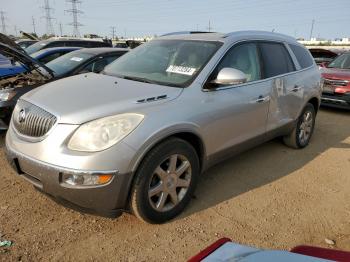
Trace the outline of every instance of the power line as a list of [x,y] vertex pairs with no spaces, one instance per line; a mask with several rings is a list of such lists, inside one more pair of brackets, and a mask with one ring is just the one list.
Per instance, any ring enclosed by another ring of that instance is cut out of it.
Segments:
[[44,0],[44,4],[43,8],[45,12],[45,16],[44,17],[46,20],[46,34],[49,35],[53,35],[55,34],[54,29],[52,22],[54,19],[51,15],[51,11],[52,13],[54,9],[50,7],[50,5],[49,0]]
[[83,13],[82,11],[78,9],[77,5],[83,3],[79,0],[67,0],[65,1],[72,4],[72,9],[65,10],[66,12],[71,13],[73,18],[73,22],[68,25],[73,25],[73,36],[79,37],[80,36],[79,27],[83,25],[84,24],[79,23],[78,20],[78,15]]
[[6,20],[5,13],[4,11],[0,11],[0,15],[1,23],[2,33],[5,34],[6,34],[6,27],[7,29]]

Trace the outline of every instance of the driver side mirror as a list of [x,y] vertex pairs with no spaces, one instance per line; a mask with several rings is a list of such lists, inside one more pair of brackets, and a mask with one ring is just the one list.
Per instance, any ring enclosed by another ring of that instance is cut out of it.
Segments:
[[247,82],[247,78],[246,74],[241,71],[237,69],[231,68],[224,68],[220,70],[215,80],[211,81],[212,84],[219,85],[235,85],[242,84]]

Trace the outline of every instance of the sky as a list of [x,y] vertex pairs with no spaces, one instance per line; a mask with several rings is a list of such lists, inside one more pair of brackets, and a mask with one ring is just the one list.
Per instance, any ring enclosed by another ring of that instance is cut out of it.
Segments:
[[[313,37],[330,39],[346,37],[350,37],[350,0],[147,0],[82,0],[78,7],[83,13],[79,15],[79,22],[84,25],[78,29],[82,35],[88,33],[111,37],[112,33],[111,26],[115,27],[116,36],[136,37],[158,35],[169,32],[188,30],[196,30],[207,31],[210,23],[211,31],[222,32],[230,32],[240,30],[260,30],[273,31],[290,35],[294,37],[309,39],[313,20],[314,20]],[[21,30],[33,33],[32,16],[35,20],[36,30],[39,35],[46,33],[46,21],[43,17],[45,13],[43,8],[44,0],[0,0],[0,10],[5,12],[6,33],[15,34],[15,25],[18,32]],[[68,24],[72,22],[72,15],[64,10],[72,8],[70,4],[64,0],[49,0],[50,5],[53,9],[52,14],[55,33],[59,34],[59,24],[62,24],[63,34],[72,34],[73,28]]]

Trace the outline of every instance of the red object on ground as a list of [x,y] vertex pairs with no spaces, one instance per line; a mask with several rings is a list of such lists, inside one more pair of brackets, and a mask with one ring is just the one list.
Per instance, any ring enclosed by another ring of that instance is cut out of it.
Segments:
[[227,238],[222,238],[218,240],[211,245],[206,248],[196,255],[188,260],[188,262],[198,262],[202,260],[208,256],[216,250],[223,245],[228,242],[231,242],[231,239]]
[[343,251],[331,249],[302,245],[300,246],[295,247],[289,251],[293,253],[295,253],[314,257],[332,260],[341,262],[346,261],[350,261],[350,252]]

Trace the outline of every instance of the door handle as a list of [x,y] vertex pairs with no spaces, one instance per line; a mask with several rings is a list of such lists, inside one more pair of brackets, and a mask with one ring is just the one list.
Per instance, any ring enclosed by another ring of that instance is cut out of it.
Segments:
[[265,96],[264,98],[261,94],[258,98],[258,99],[251,101],[254,103],[259,103],[268,102],[270,100],[270,96]]
[[292,92],[299,92],[297,91],[301,90],[302,86],[295,85],[293,89],[292,88]]

